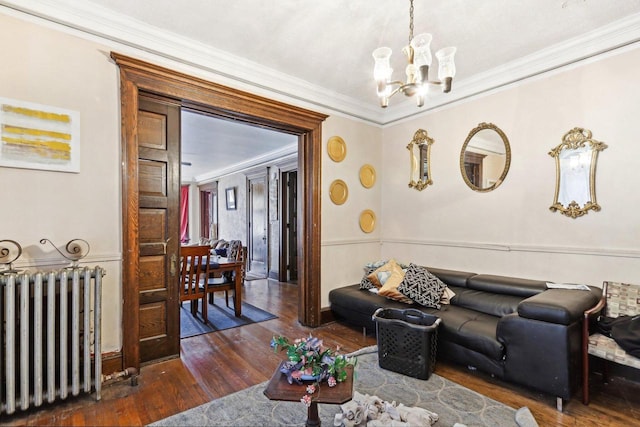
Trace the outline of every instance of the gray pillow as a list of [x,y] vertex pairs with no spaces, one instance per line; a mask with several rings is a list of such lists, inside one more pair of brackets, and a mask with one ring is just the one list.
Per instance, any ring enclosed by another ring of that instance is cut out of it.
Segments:
[[441,280],[431,273],[425,268],[411,263],[407,269],[405,276],[402,282],[398,287],[398,291],[419,304],[428,307],[439,309],[441,308],[440,300],[443,292],[446,286]]

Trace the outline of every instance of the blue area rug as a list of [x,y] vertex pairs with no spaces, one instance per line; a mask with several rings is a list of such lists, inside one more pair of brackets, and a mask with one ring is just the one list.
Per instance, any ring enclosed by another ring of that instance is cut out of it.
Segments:
[[218,299],[214,305],[208,304],[208,314],[209,324],[203,324],[200,311],[197,312],[197,318],[192,315],[190,309],[190,302],[184,302],[180,310],[180,337],[184,338],[217,331],[228,329],[277,318],[278,317],[270,313],[245,302],[242,303],[241,317],[235,317],[233,306],[230,299],[230,307],[227,307],[223,297]]

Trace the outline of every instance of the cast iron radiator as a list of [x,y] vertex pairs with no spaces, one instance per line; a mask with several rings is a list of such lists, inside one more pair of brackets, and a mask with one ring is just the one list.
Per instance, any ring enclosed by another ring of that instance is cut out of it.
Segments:
[[17,409],[24,410],[80,394],[95,391],[95,399],[100,400],[101,386],[101,284],[105,271],[99,267],[73,267],[50,272],[24,273],[13,272],[0,275],[0,319],[2,327],[0,331],[0,413],[13,414]]

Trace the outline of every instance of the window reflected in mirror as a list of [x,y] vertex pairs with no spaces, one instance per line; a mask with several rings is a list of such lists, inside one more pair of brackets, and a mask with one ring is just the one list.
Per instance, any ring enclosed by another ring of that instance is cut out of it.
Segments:
[[511,155],[509,142],[504,132],[492,123],[481,123],[475,128],[471,130],[461,150],[460,163],[461,173],[466,184],[475,191],[482,192],[490,191],[498,187],[504,180],[510,167]]
[[408,186],[418,190],[422,190],[433,183],[430,168],[431,146],[435,141],[428,136],[427,130],[420,129],[415,132],[412,141],[405,147],[409,150],[410,158],[410,180]]
[[596,200],[595,187],[595,175],[598,152],[608,148],[606,144],[592,139],[591,131],[576,127],[564,135],[562,143],[549,152],[550,156],[554,157],[556,161],[556,187],[553,205],[549,208],[553,212],[558,211],[563,214],[574,219],[587,214],[589,210],[599,211],[601,209]]

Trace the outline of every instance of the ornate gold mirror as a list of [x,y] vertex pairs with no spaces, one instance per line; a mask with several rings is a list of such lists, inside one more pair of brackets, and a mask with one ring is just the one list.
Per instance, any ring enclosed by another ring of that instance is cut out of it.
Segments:
[[491,123],[480,123],[477,127],[471,130],[462,147],[460,158],[460,168],[463,179],[468,186],[475,191],[482,192],[492,191],[502,183],[508,172],[511,160],[511,153],[508,138],[501,129]]
[[409,150],[410,156],[410,181],[408,185],[410,188],[414,188],[421,191],[429,185],[434,183],[431,177],[430,162],[430,150],[434,140],[429,137],[426,130],[420,129],[415,132],[412,141],[405,147]]
[[601,209],[596,200],[595,185],[595,177],[598,152],[607,148],[606,144],[592,139],[592,134],[589,130],[576,127],[564,135],[561,143],[547,154],[555,158],[556,164],[556,185],[553,205],[549,208],[552,212],[559,211],[563,214],[574,219],[587,214],[589,210],[599,211]]

